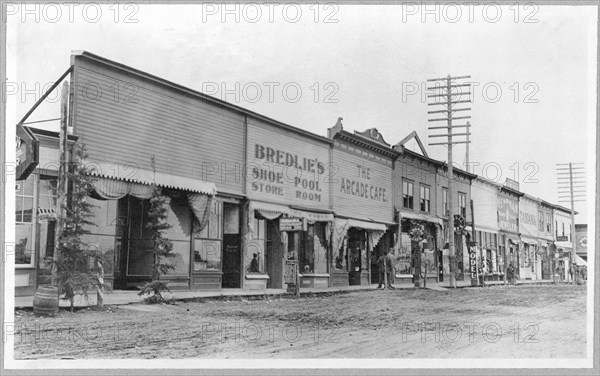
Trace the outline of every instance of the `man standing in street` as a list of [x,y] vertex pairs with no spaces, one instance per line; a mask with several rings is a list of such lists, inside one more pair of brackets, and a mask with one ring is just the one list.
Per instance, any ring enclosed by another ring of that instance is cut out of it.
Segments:
[[[387,289],[395,289],[393,285],[395,275],[394,270],[393,262],[394,262],[393,258],[390,253],[386,250],[382,256],[380,256],[377,262],[379,273],[379,283],[377,289],[382,288],[385,279],[387,279]],[[383,273],[387,273],[386,277]]]

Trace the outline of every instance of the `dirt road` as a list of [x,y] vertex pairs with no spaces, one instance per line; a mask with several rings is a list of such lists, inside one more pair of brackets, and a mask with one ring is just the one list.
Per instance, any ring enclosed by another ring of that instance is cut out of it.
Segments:
[[367,291],[294,299],[250,300],[242,298],[196,302],[179,302],[173,305],[147,305],[139,304],[106,308],[101,311],[86,309],[71,313],[62,310],[55,318],[35,318],[31,311],[16,310],[15,355],[17,359],[60,358],[358,358],[585,358],[586,334],[586,286],[532,286],[500,286],[481,289],[467,288],[450,291],[415,290]]

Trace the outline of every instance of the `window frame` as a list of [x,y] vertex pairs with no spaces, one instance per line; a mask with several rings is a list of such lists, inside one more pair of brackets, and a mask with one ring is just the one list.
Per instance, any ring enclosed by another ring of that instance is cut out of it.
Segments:
[[[17,263],[16,256],[16,244],[19,240],[15,238],[15,268],[21,269],[34,268],[36,266],[38,235],[36,230],[38,221],[37,207],[38,205],[38,186],[40,178],[39,173],[33,172],[26,180],[18,181],[17,184],[23,184],[30,178],[33,180],[32,185],[32,191],[31,195],[25,195],[23,190],[23,194],[19,195],[15,187],[14,197],[16,202],[19,198],[22,203],[25,198],[32,198],[32,206],[31,221],[25,222],[17,220],[15,211],[15,227],[21,225],[31,226],[28,241],[26,247],[30,247],[31,255],[30,262],[26,264],[21,263]],[[21,205],[21,220],[23,217],[23,205]]]
[[[431,190],[429,185],[424,184],[420,184],[420,191],[419,189],[420,197],[420,211],[426,213],[430,213],[431,211]],[[427,198],[423,197],[425,192],[428,194],[426,194]],[[427,208],[423,209],[423,207],[424,206]]]
[[448,216],[449,214],[448,195],[448,188],[446,187],[442,187],[442,204],[443,216]]
[[[462,192],[457,192],[458,198],[458,205],[460,214],[466,219],[467,215],[467,207],[466,205],[467,201],[467,197],[466,193]],[[464,197],[464,206],[461,205],[461,202]],[[464,210],[464,214],[463,212]]]
[[[192,257],[193,263],[192,268],[193,272],[210,271],[223,271],[223,252],[224,230],[224,205],[223,201],[214,199],[212,203],[212,207],[209,215],[209,219],[202,231],[193,233],[193,248]],[[201,261],[196,261],[196,257],[197,249],[201,249],[204,242],[209,243],[213,242],[218,243],[219,261],[219,268],[208,268],[208,257]],[[196,269],[195,263],[202,262],[207,263],[207,269]],[[213,238],[214,232],[217,232],[216,237]],[[216,225],[217,229],[213,230]],[[213,220],[214,217],[217,220]]]
[[[403,200],[403,206],[404,208],[414,210],[414,181],[407,179],[403,178],[402,182],[403,182],[402,188]],[[410,185],[410,196],[406,191]],[[405,191],[405,187],[407,188]]]

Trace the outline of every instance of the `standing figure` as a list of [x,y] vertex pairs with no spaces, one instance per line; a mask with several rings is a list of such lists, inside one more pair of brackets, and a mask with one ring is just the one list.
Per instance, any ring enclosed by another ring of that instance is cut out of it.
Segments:
[[254,273],[258,273],[259,271],[259,265],[256,252],[253,254],[253,258],[251,261],[250,268],[250,272]]

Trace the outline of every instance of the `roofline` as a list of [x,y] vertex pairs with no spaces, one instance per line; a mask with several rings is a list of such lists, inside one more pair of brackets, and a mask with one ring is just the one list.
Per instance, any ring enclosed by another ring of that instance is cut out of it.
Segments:
[[[453,167],[453,172],[458,174],[462,174],[465,175],[472,180],[476,179],[478,176],[478,175],[471,173],[455,167]],[[444,169],[445,166],[447,170],[447,163],[445,162],[440,161],[442,169]]]
[[[60,136],[59,132],[52,131],[33,127],[27,126],[23,126],[26,128],[31,131],[31,132],[37,136],[44,136],[52,138],[57,138],[57,140]],[[71,141],[77,141],[79,137],[75,135],[71,134],[68,135],[68,140]]]
[[222,100],[173,82],[134,68],[94,54],[87,51],[79,50],[75,50],[71,52],[71,65],[74,66],[76,57],[86,58],[95,62],[109,66],[116,69],[123,70],[130,74],[141,77],[159,84],[201,99],[205,101],[228,109],[242,114],[303,135],[331,145],[333,141],[327,138],[276,120]]
[[[553,204],[552,207],[557,210],[570,214],[571,212],[571,210],[562,206],[557,204]],[[575,215],[580,214],[576,211],[574,211],[574,213]]]
[[538,203],[540,203],[543,201],[540,198],[532,196],[526,193],[523,193],[523,197],[524,197],[530,200],[535,201]]
[[395,151],[391,148],[387,148],[380,144],[376,142],[362,136],[346,131],[342,129],[333,136],[333,139],[339,138],[343,139],[348,139],[360,145],[374,150],[393,159],[396,159],[397,155]]
[[475,181],[480,181],[487,184],[491,185],[499,189],[503,186],[502,185],[491,180],[478,175],[477,175],[475,179]]
[[520,197],[525,195],[524,193],[509,187],[505,185],[502,185],[500,188],[501,191],[504,190],[517,196]]

